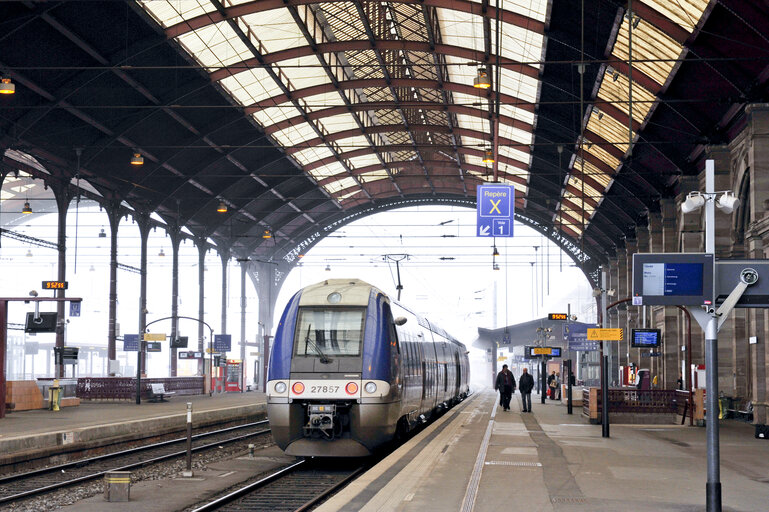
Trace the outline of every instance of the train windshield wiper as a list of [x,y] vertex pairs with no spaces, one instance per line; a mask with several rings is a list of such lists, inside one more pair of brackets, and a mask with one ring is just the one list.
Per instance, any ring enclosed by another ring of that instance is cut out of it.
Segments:
[[326,364],[330,363],[331,359],[326,355],[322,351],[315,341],[311,340],[310,337],[311,327],[311,323],[308,327],[307,333],[305,341],[306,346],[312,343],[312,346],[319,356],[321,363]]

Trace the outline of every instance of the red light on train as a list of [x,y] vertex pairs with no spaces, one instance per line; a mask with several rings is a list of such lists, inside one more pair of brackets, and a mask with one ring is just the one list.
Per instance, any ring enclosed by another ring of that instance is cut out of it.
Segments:
[[302,394],[305,389],[305,387],[303,383],[299,382],[295,382],[292,386],[292,390],[294,394],[298,395]]
[[354,382],[349,382],[345,387],[345,391],[350,395],[354,395],[358,390],[358,385]]

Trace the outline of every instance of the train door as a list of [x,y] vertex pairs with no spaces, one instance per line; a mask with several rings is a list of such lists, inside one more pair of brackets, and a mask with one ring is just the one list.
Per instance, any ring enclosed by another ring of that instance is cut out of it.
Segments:
[[455,372],[456,376],[455,380],[453,396],[455,397],[459,396],[460,392],[461,378],[461,367],[459,359],[459,354],[455,350],[454,354]]

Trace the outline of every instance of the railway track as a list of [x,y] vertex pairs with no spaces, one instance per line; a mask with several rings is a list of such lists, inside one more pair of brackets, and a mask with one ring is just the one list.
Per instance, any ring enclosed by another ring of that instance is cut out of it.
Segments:
[[197,508],[192,512],[240,512],[260,510],[268,510],[272,512],[298,512],[308,510],[331,494],[340,489],[370,467],[370,462],[366,464],[348,460],[330,462],[305,459],[276,471],[272,474],[255,482],[246,485],[228,494]]
[[[26,472],[0,477],[0,505],[6,504],[52,491],[64,487],[78,484],[102,477],[106,472],[118,470],[130,470],[186,455],[186,437],[183,437],[108,454]],[[196,452],[219,447],[225,444],[241,441],[271,432],[266,426],[267,420],[261,421],[194,435],[192,451]]]

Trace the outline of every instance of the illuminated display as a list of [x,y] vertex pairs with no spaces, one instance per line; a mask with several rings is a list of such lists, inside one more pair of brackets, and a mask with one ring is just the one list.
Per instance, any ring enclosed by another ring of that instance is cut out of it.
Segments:
[[568,315],[565,313],[551,313],[549,314],[548,315],[548,319],[551,320],[559,320],[564,321],[568,320]]
[[68,282],[64,281],[42,281],[42,289],[53,290],[59,290],[57,289],[66,290],[68,287]]

